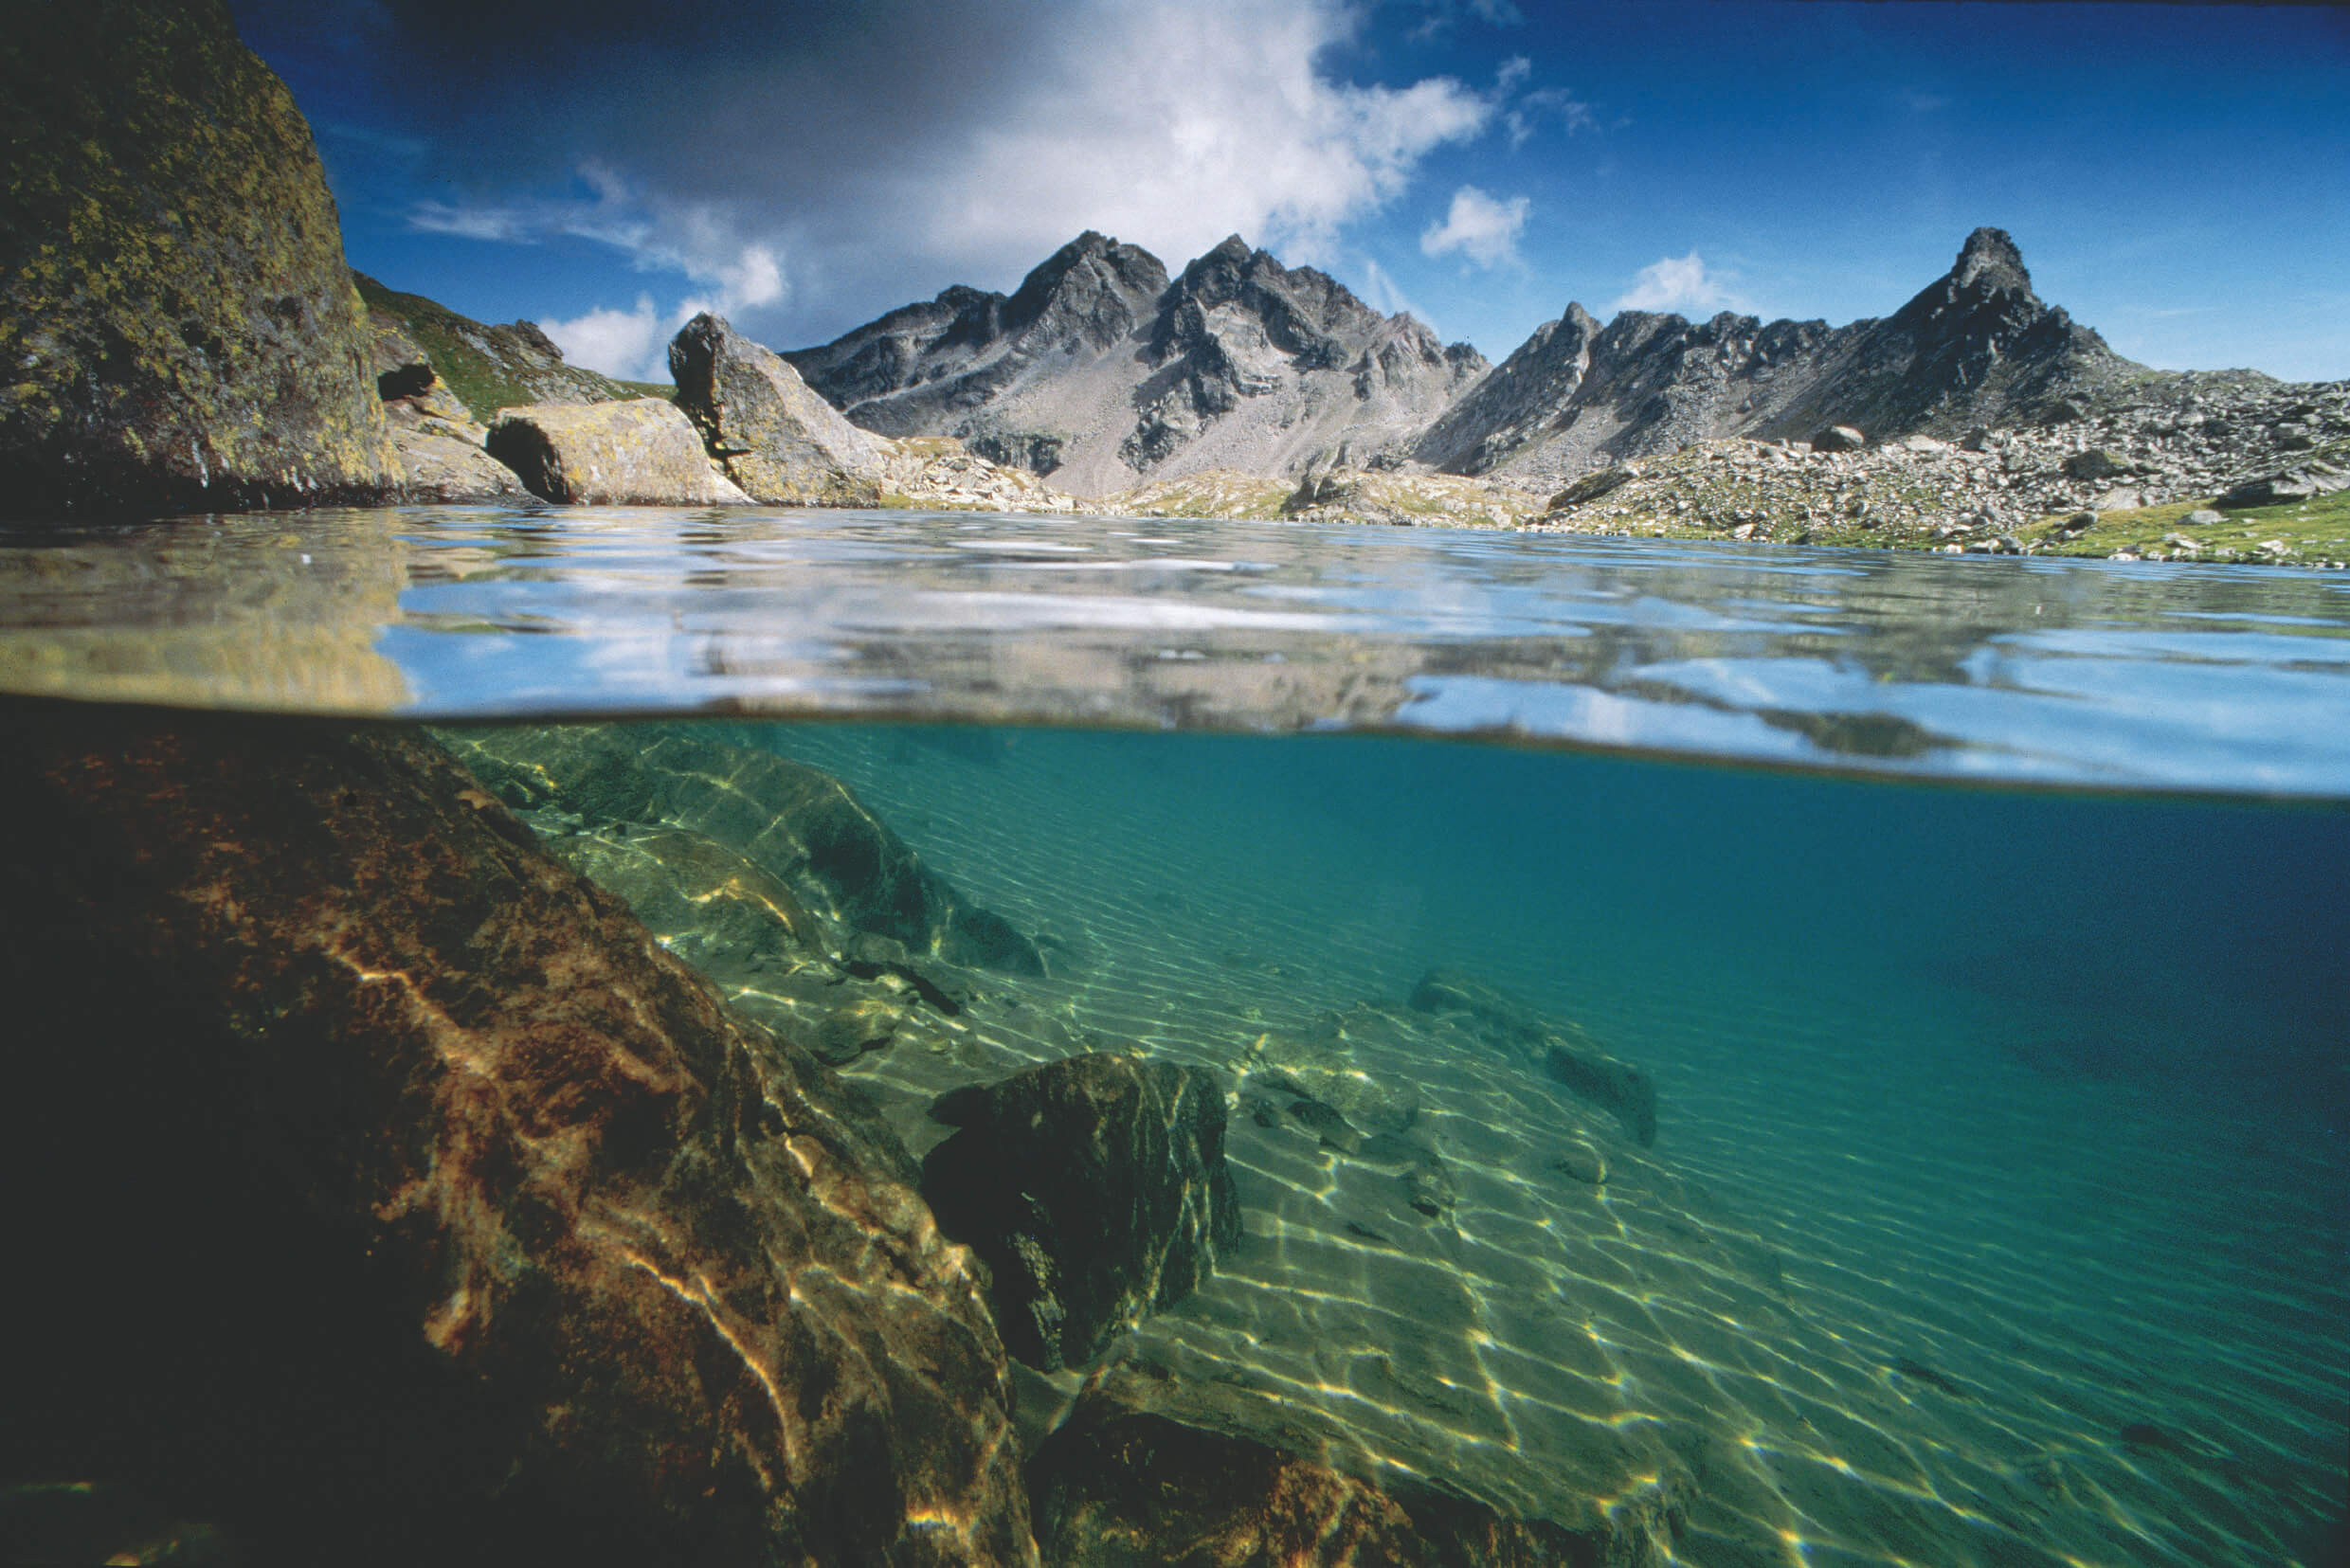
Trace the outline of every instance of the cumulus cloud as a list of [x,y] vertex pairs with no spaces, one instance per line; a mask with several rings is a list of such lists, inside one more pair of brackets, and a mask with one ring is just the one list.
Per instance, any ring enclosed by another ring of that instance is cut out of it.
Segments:
[[1457,253],[1476,264],[1487,268],[1519,261],[1515,243],[1526,223],[1530,205],[1529,198],[1522,195],[1499,201],[1475,187],[1464,185],[1455,190],[1445,221],[1431,225],[1420,236],[1420,249],[1430,257]]
[[[579,236],[616,247],[645,270],[682,273],[685,287],[737,302],[747,330],[776,342],[811,342],[953,280],[1003,288],[1086,227],[1143,245],[1176,266],[1235,231],[1296,263],[1340,261],[1347,228],[1396,202],[1437,150],[1485,135],[1538,96],[1522,63],[1483,85],[1438,74],[1383,81],[1352,81],[1338,65],[1369,20],[1360,0],[1194,0],[1181,8],[1109,0],[975,0],[943,9],[924,0],[713,0],[653,25],[643,8],[615,0],[529,0],[468,10],[426,0],[304,0],[326,10],[364,9],[378,26],[368,58],[403,126],[429,125],[457,179],[407,210],[413,226],[510,244]],[[326,27],[294,0],[251,0],[282,29]],[[539,63],[528,73],[510,68],[519,52]],[[1507,4],[1467,8],[1504,20]]]
[[620,379],[660,382],[669,380],[665,351],[670,339],[695,311],[683,308],[672,316],[663,316],[649,294],[641,294],[633,310],[595,309],[574,318],[546,320],[539,324],[564,352],[567,361]]
[[1440,336],[1441,330],[1429,315],[1407,297],[1394,279],[1372,259],[1364,256],[1359,262],[1360,286],[1356,293],[1372,308],[1386,315],[1410,315]]
[[1614,302],[1614,310],[1672,311],[1694,315],[1726,310],[1750,312],[1748,304],[1733,290],[1734,277],[1711,271],[1694,249],[1685,257],[1662,259],[1639,270],[1633,288]]

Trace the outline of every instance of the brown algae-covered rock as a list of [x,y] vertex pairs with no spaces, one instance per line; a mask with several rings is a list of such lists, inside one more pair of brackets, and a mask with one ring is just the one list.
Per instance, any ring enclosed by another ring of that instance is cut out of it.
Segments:
[[1379,1564],[1388,1568],[1546,1568],[1565,1564],[1637,1568],[1672,1561],[1672,1543],[1686,1526],[1690,1487],[1675,1476],[1581,1526],[1505,1514],[1465,1494],[1438,1487],[1383,1485],[1223,1425],[1199,1426],[1153,1408],[1165,1393],[1147,1377],[1119,1371],[1092,1386],[1029,1462],[1031,1505],[1043,1562],[1053,1568],[1120,1562],[1229,1564],[1236,1568],[1278,1568],[1291,1564]]
[[1224,1098],[1213,1075],[1202,1069],[1103,1053],[1069,1057],[942,1096],[931,1114],[958,1128],[924,1161],[923,1188],[944,1232],[976,1250],[992,1272],[996,1316],[1011,1354],[1047,1372],[1092,1361],[1130,1323],[1188,1294],[1240,1240],[1239,1201],[1223,1157]]
[[741,1024],[612,897],[561,867],[449,756],[413,731],[15,707],[0,734],[0,904],[14,915],[0,959],[17,1044],[0,1126],[0,1178],[45,1197],[11,1239],[15,1268],[45,1284],[20,1304],[0,1461],[12,1472],[93,1475],[182,1498],[273,1560],[426,1561],[1015,1563],[1032,1559],[1002,1348],[967,1253],[939,1236],[902,1147],[862,1100],[816,1062]]
[[242,45],[220,0],[164,5],[133,0],[29,0],[0,31],[0,510],[22,516],[233,510],[381,499],[396,477],[370,363],[372,336],[344,261],[338,222],[310,131],[283,84]]
[[751,498],[714,468],[694,427],[675,406],[661,399],[646,398],[616,403],[535,405],[501,409],[492,423],[486,443],[488,454],[516,473],[530,492],[549,500],[567,504],[703,506],[750,503]]
[[713,457],[734,482],[760,503],[794,505],[871,505],[877,499],[886,458],[882,445],[807,387],[794,368],[770,351],[738,334],[725,320],[703,312],[686,324],[671,342],[669,361],[680,406],[699,429]]

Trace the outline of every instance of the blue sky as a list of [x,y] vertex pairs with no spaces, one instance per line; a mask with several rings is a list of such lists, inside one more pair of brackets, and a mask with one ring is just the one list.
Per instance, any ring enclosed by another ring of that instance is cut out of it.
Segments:
[[1003,290],[1082,228],[1099,228],[1181,264],[1229,232],[1337,277],[1381,309],[1406,309],[1498,359],[1567,304],[1846,319],[1888,314],[1947,268],[1969,229],[1990,224],[2015,234],[2040,291],[2130,357],[2166,368],[2251,367],[2294,379],[2350,378],[2350,11],[2323,7],[1966,4],[1533,4],[1528,0],[1187,0],[1180,5],[1021,0],[712,0],[685,10],[611,0],[235,0],[245,40],[286,79],[319,136],[354,266],[482,319],[537,318],[577,361],[624,374],[655,374],[665,340],[691,310],[713,307],[775,348],[803,347],[957,281]]

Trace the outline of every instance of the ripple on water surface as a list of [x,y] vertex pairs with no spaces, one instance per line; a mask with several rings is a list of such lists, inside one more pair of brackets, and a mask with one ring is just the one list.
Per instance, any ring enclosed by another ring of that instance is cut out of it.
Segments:
[[2350,792],[2350,583],[2309,571],[1553,538],[1458,531],[1287,526],[1192,519],[1030,518],[964,514],[412,509],[226,517],[0,537],[0,687],[22,694],[431,718],[714,712],[1242,730],[1385,729],[1943,777],[2331,796]]

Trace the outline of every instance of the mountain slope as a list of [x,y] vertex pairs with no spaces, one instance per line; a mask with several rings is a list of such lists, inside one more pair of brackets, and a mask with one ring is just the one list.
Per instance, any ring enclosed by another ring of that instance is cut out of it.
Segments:
[[1034,271],[1010,297],[961,287],[889,314],[826,345],[785,354],[805,380],[862,427],[886,435],[952,435],[994,460],[1024,466],[1080,495],[1102,495],[1137,482],[1222,468],[1293,475],[1315,463],[1401,447],[1487,365],[1473,348],[1444,346],[1409,315],[1382,316],[1328,276],[1311,268],[1289,269],[1233,236],[1172,279],[1149,252],[1087,232]]
[[1980,227],[1968,237],[1951,271],[1890,316],[1833,328],[1820,321],[1773,321],[1726,313],[1694,325],[1679,315],[1626,312],[1602,328],[1578,305],[1544,327],[1433,424],[1412,447],[1411,458],[1441,471],[1467,474],[1507,472],[1546,480],[1564,479],[1608,460],[1674,451],[1694,442],[1734,436],[1805,439],[1828,424],[1853,424],[1872,439],[1917,432],[1956,436],[1969,427],[2035,422],[2066,400],[2144,369],[2114,354],[2097,334],[2038,298],[2014,242],[2001,230]]

